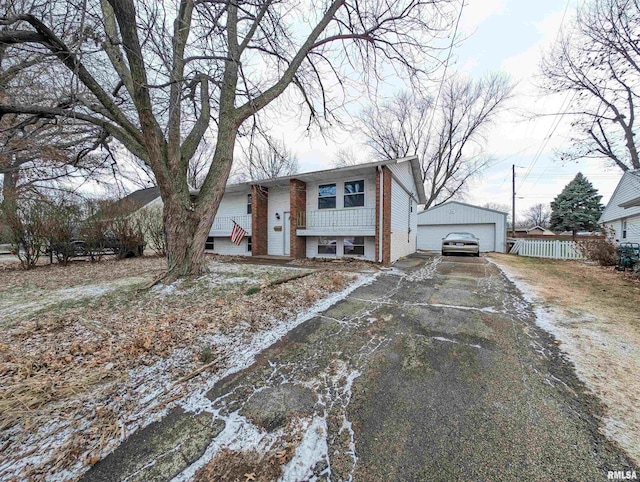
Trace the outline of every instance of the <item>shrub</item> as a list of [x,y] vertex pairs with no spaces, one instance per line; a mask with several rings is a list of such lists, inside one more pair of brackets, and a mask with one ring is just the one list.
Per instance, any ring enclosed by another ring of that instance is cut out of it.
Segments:
[[137,214],[138,221],[144,233],[145,242],[160,256],[166,256],[166,240],[163,216],[163,210],[161,206],[151,206],[151,207],[139,210]]
[[19,203],[4,201],[0,215],[3,224],[8,232],[8,237],[12,248],[17,255],[24,270],[34,267],[47,244],[46,225],[48,206],[44,200],[38,199],[32,199]]
[[71,258],[80,254],[84,254],[84,247],[73,240],[77,236],[82,219],[82,208],[80,204],[69,199],[63,197],[52,202],[48,211],[48,215],[44,224],[45,233],[49,241],[49,247],[55,255],[59,263],[63,265],[67,265]]
[[603,238],[577,241],[577,247],[579,252],[587,259],[597,263],[602,266],[611,266],[617,264],[618,260],[618,246],[608,237]]

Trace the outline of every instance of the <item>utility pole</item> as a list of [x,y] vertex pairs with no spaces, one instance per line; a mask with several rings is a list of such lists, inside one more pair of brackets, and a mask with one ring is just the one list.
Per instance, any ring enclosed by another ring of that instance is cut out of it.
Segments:
[[516,197],[515,188],[515,164],[513,164],[512,167],[512,237],[516,238],[515,237],[515,201]]

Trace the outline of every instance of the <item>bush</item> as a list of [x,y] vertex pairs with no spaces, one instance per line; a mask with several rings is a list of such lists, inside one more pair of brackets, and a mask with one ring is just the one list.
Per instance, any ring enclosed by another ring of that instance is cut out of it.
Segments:
[[159,256],[166,256],[167,247],[166,246],[166,239],[164,227],[163,210],[161,206],[151,206],[151,207],[139,210],[136,214],[137,220],[144,233],[145,243],[149,245]]
[[59,263],[63,265],[67,265],[70,259],[83,253],[83,245],[73,241],[78,233],[79,227],[83,217],[81,204],[69,199],[63,197],[52,202],[49,208],[47,217],[44,226],[46,236],[49,241],[49,247],[55,255]]
[[43,200],[35,199],[33,200],[26,200],[20,203],[5,201],[0,212],[0,218],[8,233],[8,237],[12,248],[17,254],[23,269],[29,269],[35,266],[47,243],[46,225],[48,206]]
[[587,259],[597,263],[601,266],[612,266],[617,264],[618,260],[618,246],[608,237],[603,238],[577,241],[577,247],[579,252]]

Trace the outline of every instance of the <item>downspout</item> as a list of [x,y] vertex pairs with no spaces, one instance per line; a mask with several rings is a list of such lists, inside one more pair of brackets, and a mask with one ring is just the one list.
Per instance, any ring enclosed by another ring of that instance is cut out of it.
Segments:
[[384,172],[381,166],[377,167],[379,174],[379,192],[380,192],[378,209],[379,211],[379,228],[378,237],[379,241],[378,252],[378,262],[382,264],[383,240],[383,195],[384,197],[383,188],[383,178]]

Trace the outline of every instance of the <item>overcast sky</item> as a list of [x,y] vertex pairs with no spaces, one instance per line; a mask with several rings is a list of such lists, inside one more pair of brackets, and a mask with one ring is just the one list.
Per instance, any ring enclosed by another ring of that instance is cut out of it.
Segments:
[[[454,51],[455,63],[450,68],[478,77],[493,71],[503,71],[509,74],[517,84],[510,111],[501,115],[489,133],[488,151],[496,157],[496,163],[469,187],[465,200],[480,205],[489,202],[511,204],[511,165],[516,164],[516,212],[521,212],[533,204],[550,202],[579,171],[583,172],[599,191],[605,204],[611,195],[622,173],[600,161],[582,161],[578,163],[562,164],[553,151],[569,144],[568,117],[563,118],[554,130],[558,118],[534,116],[528,114],[560,111],[564,97],[542,97],[535,85],[541,55],[554,41],[562,24],[569,25],[575,13],[578,0],[537,0],[533,1],[513,0],[466,0],[461,21],[461,32],[469,37]],[[300,160],[301,170],[308,171],[329,167],[337,149],[357,142],[357,135],[334,133],[331,139],[325,141],[319,138],[298,137],[293,146]]]

